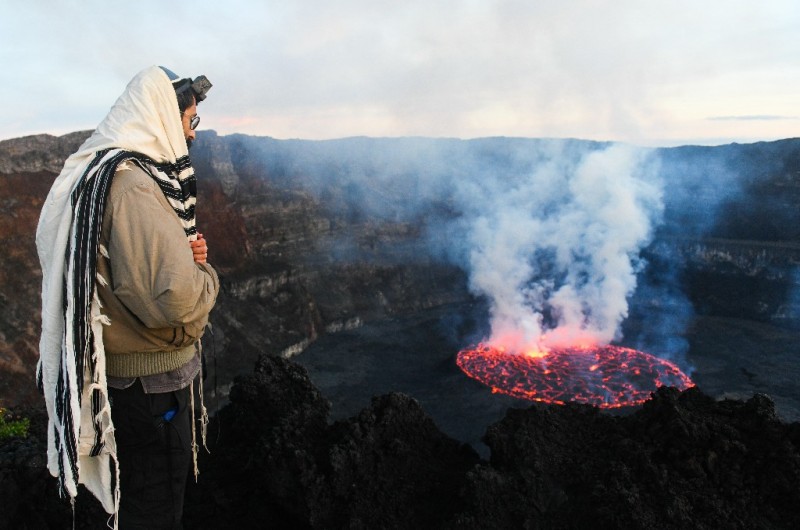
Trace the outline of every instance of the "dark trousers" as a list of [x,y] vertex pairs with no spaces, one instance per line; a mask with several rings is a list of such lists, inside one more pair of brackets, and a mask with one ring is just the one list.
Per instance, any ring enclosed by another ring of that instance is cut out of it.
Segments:
[[[138,379],[132,386],[123,390],[109,388],[112,417],[115,429],[120,475],[120,496],[119,529],[124,530],[181,529],[184,497],[189,470],[192,463],[190,393],[189,387],[173,392],[153,394],[145,394]],[[178,408],[171,420],[164,417],[166,412]]]

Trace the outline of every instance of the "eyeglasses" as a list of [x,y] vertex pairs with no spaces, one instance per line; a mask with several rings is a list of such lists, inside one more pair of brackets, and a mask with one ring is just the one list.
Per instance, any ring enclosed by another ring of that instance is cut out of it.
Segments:
[[195,130],[197,126],[198,126],[200,122],[200,117],[196,113],[193,117],[189,118],[189,126],[191,130]]

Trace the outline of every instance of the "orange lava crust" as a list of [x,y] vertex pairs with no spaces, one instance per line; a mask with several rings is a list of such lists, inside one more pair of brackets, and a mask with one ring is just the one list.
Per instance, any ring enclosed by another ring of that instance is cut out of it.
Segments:
[[457,365],[469,376],[491,387],[492,391],[527,400],[559,404],[570,402],[584,403],[603,408],[615,408],[638,405],[650,398],[652,392],[661,386],[674,386],[682,390],[695,385],[675,364],[638,350],[616,346],[600,346],[585,348],[564,348],[551,350],[545,354],[532,355],[507,353],[485,345],[460,351],[457,356]]

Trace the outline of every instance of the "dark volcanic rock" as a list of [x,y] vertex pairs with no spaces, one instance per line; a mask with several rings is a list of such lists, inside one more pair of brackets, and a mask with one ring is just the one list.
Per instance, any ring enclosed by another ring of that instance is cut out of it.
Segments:
[[[645,529],[707,529],[798,528],[800,521],[800,425],[778,422],[771,400],[760,394],[747,401],[715,401],[695,388],[682,392],[662,387],[637,413],[615,416],[589,406],[536,405],[524,410],[510,409],[504,419],[489,428],[484,439],[491,449],[490,461],[480,460],[473,451],[442,434],[414,399],[401,394],[380,395],[358,415],[328,425],[328,405],[309,380],[303,368],[287,360],[262,355],[253,374],[239,379],[231,392],[231,401],[209,424],[209,453],[201,452],[199,483],[190,482],[185,511],[187,529],[261,528],[372,529],[376,528],[561,529],[586,528]],[[8,441],[0,445],[0,492],[5,500],[1,528],[65,528],[73,519],[68,502],[57,497],[55,483],[44,468],[44,415],[40,412],[33,417],[33,431],[29,439]],[[95,501],[84,490],[76,506],[76,527],[84,529],[104,519]]]
[[[200,485],[209,484],[195,493],[200,499],[209,495],[215,502],[202,501],[197,520],[189,527],[220,528],[237,528],[257,525],[257,521],[282,521],[286,528],[307,526],[313,493],[320,490],[319,454],[327,431],[328,405],[307,377],[303,368],[280,358],[263,356],[258,361],[254,374],[238,378],[231,392],[231,403],[221,411],[210,427],[210,455],[202,461],[203,479]],[[191,509],[186,511],[190,518],[195,516]]]
[[327,426],[328,405],[312,385],[303,368],[287,360],[264,355],[259,361],[254,375],[239,379],[231,392],[231,401],[211,427],[212,439],[215,428],[222,433],[211,449],[200,484],[190,495],[200,507],[197,513],[187,509],[190,526],[198,528],[235,528],[241,525],[258,526],[268,519],[288,528],[438,528],[460,508],[458,493],[464,482],[466,471],[479,461],[473,451],[441,433],[415,400],[401,394],[390,394],[374,398],[372,404],[355,417]]
[[396,393],[373,398],[371,405],[356,417],[334,425],[329,456],[330,461],[331,515],[319,528],[438,528],[452,515],[462,508],[458,493],[464,482],[465,471],[477,463],[477,455],[470,449],[442,434],[414,399],[402,394]]
[[695,388],[682,392],[662,387],[640,411],[625,417],[610,416],[588,406],[534,406],[526,410],[510,410],[506,418],[488,430],[485,439],[492,451],[491,461],[471,472],[467,494],[472,509],[458,517],[457,528],[629,528],[633,529],[734,528],[797,528],[800,522],[800,424],[786,425],[776,420],[773,404],[766,396],[757,395],[748,401],[715,401]]
[[[5,419],[24,418],[30,419],[29,435],[25,438],[15,437],[0,441],[0,496],[2,507],[0,514],[0,530],[35,529],[56,529],[72,527],[73,509],[67,500],[59,497],[57,479],[51,476],[46,467],[47,452],[46,445],[46,433],[47,417],[44,409],[32,408],[16,408]],[[99,529],[108,518],[100,505],[83,486],[79,486],[79,492],[74,509],[75,529]]]

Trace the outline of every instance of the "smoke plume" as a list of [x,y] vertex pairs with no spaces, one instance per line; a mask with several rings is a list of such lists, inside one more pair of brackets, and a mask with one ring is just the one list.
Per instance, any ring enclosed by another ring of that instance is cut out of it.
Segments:
[[[294,158],[296,167],[282,167],[271,170],[314,192],[327,207],[355,222],[408,223],[423,231],[414,253],[418,259],[446,259],[466,271],[472,292],[488,301],[490,317],[488,337],[473,337],[513,351],[534,350],[584,343],[603,344],[622,339],[621,324],[629,313],[629,300],[637,286],[637,274],[645,267],[639,252],[649,243],[663,215],[661,156],[654,150],[625,145],[569,140],[494,138],[470,140],[409,138],[397,139],[352,138],[335,141],[274,143],[277,148],[305,153],[302,161]],[[344,232],[338,246],[347,250],[336,254],[337,260],[391,259],[391,251],[381,258],[374,252],[365,255]],[[266,160],[280,160],[281,153],[265,153]]]
[[586,342],[604,344],[620,338],[620,324],[628,314],[628,298],[636,287],[636,275],[641,266],[639,250],[650,241],[653,223],[662,213],[661,189],[650,179],[645,178],[649,165],[645,151],[626,146],[613,145],[602,150],[593,150],[576,157],[557,152],[552,153],[526,176],[514,182],[489,178],[462,184],[457,193],[462,206],[470,205],[475,215],[462,224],[469,247],[467,258],[471,290],[489,299],[491,318],[491,343],[513,351],[546,350],[552,347]]

